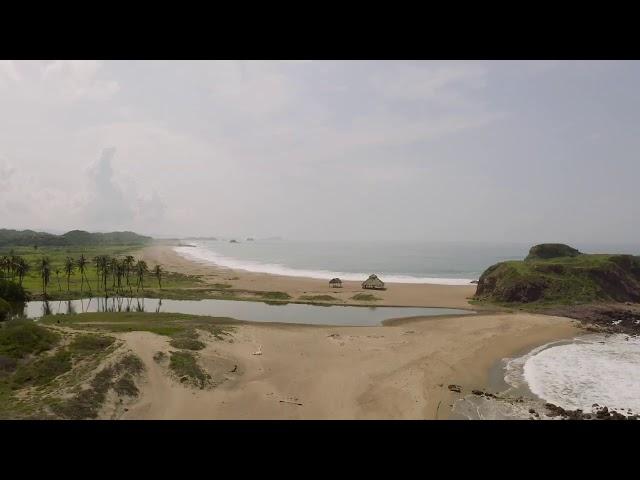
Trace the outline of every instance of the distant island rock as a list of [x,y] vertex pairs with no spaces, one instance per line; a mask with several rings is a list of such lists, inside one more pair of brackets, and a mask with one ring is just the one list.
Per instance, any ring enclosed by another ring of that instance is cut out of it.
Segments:
[[557,305],[571,305],[600,302],[640,302],[640,256],[617,254],[585,254],[565,244],[541,244],[531,248],[529,254],[524,261],[504,261],[491,266],[480,276],[474,300],[508,304],[527,304],[536,303],[542,306]]

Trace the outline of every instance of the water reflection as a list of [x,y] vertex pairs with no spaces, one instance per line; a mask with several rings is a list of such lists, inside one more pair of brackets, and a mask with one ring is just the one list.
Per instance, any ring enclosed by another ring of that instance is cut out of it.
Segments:
[[223,317],[256,322],[275,322],[326,325],[378,325],[386,319],[420,316],[447,315],[457,315],[475,313],[465,310],[438,308],[403,307],[370,307],[300,304],[265,303],[261,302],[206,299],[200,300],[174,300],[155,298],[117,297],[93,297],[95,298],[55,302],[34,301],[25,303],[21,312],[25,317],[34,319],[46,315],[71,314],[93,312],[135,312],[176,313]]

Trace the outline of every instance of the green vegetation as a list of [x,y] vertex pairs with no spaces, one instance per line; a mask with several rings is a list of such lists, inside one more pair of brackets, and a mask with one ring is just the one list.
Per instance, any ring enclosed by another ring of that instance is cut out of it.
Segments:
[[111,245],[143,245],[151,242],[152,238],[129,232],[91,233],[85,231],[77,230],[70,231],[62,235],[58,235],[28,230],[21,231],[5,229],[0,229],[0,246],[27,246],[31,247],[50,246],[68,246],[73,245],[77,246],[84,245],[100,246]]
[[0,321],[3,321],[7,319],[11,312],[11,307],[9,303],[5,300],[1,298],[0,299]]
[[182,349],[193,350],[199,350],[204,349],[206,345],[202,342],[196,339],[184,337],[179,337],[171,339],[170,345],[176,348]]
[[50,405],[51,411],[61,418],[77,420],[82,419],[96,419],[100,409],[104,403],[109,389],[113,389],[119,396],[136,397],[139,392],[133,377],[142,373],[144,369],[142,361],[135,354],[128,354],[118,362],[101,370],[91,381],[88,388],[82,389],[71,398],[58,399]]
[[563,257],[574,257],[582,254],[578,250],[565,244],[541,244],[531,247],[528,255],[524,260],[539,260]]
[[59,333],[39,324],[24,320],[12,320],[0,325],[0,418],[95,418],[109,388],[113,387],[117,394],[131,395],[136,392],[133,376],[141,373],[143,365],[139,358],[128,354],[119,362],[103,370],[93,377],[88,388],[83,390],[81,385],[92,377],[96,368],[102,360],[113,352],[118,345],[113,337],[93,334],[75,334]]
[[189,352],[177,351],[179,352],[171,352],[169,367],[178,377],[182,383],[190,383],[195,385],[202,389],[206,387],[211,378],[198,364],[195,355]]
[[575,254],[575,249],[568,248],[569,256],[540,259],[535,258],[542,251],[545,256],[549,252],[543,248],[534,247],[527,260],[502,262],[489,267],[480,278],[475,297],[477,302],[489,302],[508,305],[516,303],[534,306],[545,306],[559,304],[568,305],[597,302],[615,301],[620,302],[631,301],[635,302],[640,301],[640,257],[627,255],[585,254]]
[[113,332],[146,331],[174,338],[196,338],[193,332],[197,329],[212,333],[217,339],[221,340],[223,335],[227,335],[234,330],[233,324],[239,321],[224,317],[211,317],[169,313],[124,312],[120,313],[102,312],[104,313],[87,313],[80,315],[50,316],[43,317],[39,322],[45,324],[56,324],[59,320],[61,325],[68,326],[78,329],[96,332]]
[[[37,249],[25,247],[0,248],[0,298],[13,301],[25,301],[27,297],[25,290],[33,297],[39,298],[43,296],[45,291],[48,299],[54,300],[75,299],[89,296],[116,295],[174,298],[203,298],[211,289],[197,290],[203,285],[197,277],[165,272],[161,266],[154,266],[151,273],[143,260],[136,262],[132,254],[138,246],[128,246],[88,246],[44,247]],[[156,281],[149,287],[145,282],[150,274],[154,275]]]
[[60,335],[29,320],[11,320],[0,324],[0,357],[4,356],[16,359],[22,359],[29,355],[37,355],[42,352],[52,349],[60,340]]
[[329,295],[303,295],[298,298],[301,300],[315,302],[315,301],[330,302],[337,302],[341,301],[339,299]]
[[0,298],[5,300],[9,302],[25,302],[28,298],[27,294],[24,289],[20,284],[0,278]]
[[161,363],[165,360],[167,356],[165,352],[161,351],[159,351],[154,354],[153,358],[157,363]]
[[288,294],[284,292],[272,291],[270,292],[256,292],[256,295],[268,300],[287,300],[293,298]]
[[372,294],[363,293],[359,293],[350,298],[353,300],[360,301],[377,301],[382,299],[376,296]]

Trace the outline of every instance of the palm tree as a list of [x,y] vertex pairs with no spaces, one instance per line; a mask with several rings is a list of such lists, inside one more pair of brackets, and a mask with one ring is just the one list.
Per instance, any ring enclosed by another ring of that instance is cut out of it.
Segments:
[[135,258],[133,256],[129,255],[124,258],[125,273],[127,286],[129,286],[129,276],[135,262]]
[[101,283],[101,268],[100,264],[101,260],[101,257],[102,256],[98,255],[93,258],[93,261],[95,265],[95,266],[97,278],[97,290],[99,290]]
[[74,272],[75,268],[75,264],[74,260],[70,257],[67,257],[65,261],[64,268],[64,272],[66,273],[67,277],[67,291],[69,291],[70,285],[70,277]]
[[19,257],[18,262],[18,264],[16,268],[16,273],[18,274],[19,280],[19,284],[22,285],[24,277],[30,268],[29,264],[21,257]]
[[4,255],[0,258],[0,270],[2,271],[3,275],[6,279],[8,279],[8,275],[10,262],[10,258],[8,256]]
[[59,278],[60,270],[59,268],[56,268],[55,271],[57,282],[59,287],[59,291],[61,291],[60,280]]
[[138,291],[141,285],[144,292],[144,275],[148,270],[147,263],[143,260],[138,260],[135,266],[138,280]]
[[116,288],[116,284],[118,268],[118,260],[115,256],[110,260],[109,265],[109,267],[111,271],[113,279],[112,288],[114,289]]
[[17,268],[19,260],[19,257],[15,255],[13,249],[11,249],[9,255],[9,269],[11,276],[11,280],[13,281],[17,272]]
[[82,253],[81,255],[77,262],[78,268],[81,274],[81,294],[83,291],[83,287],[84,281],[85,279],[86,278],[89,289],[90,293],[91,291],[91,287],[87,277],[86,276],[86,268],[88,263],[86,259]]
[[50,263],[49,259],[46,257],[42,257],[40,265],[40,273],[42,280],[42,285],[44,298],[46,299],[46,289],[49,283],[51,270]]
[[159,288],[162,289],[161,283],[162,275],[163,271],[161,265],[157,264],[159,265],[156,265],[153,271],[153,272],[157,279],[158,280]]

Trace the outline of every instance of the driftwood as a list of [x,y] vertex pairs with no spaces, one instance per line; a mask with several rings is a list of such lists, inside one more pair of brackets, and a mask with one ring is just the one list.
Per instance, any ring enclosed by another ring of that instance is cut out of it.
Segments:
[[283,400],[278,401],[281,403],[295,404],[294,405],[302,406],[304,404],[300,403],[294,402]]

